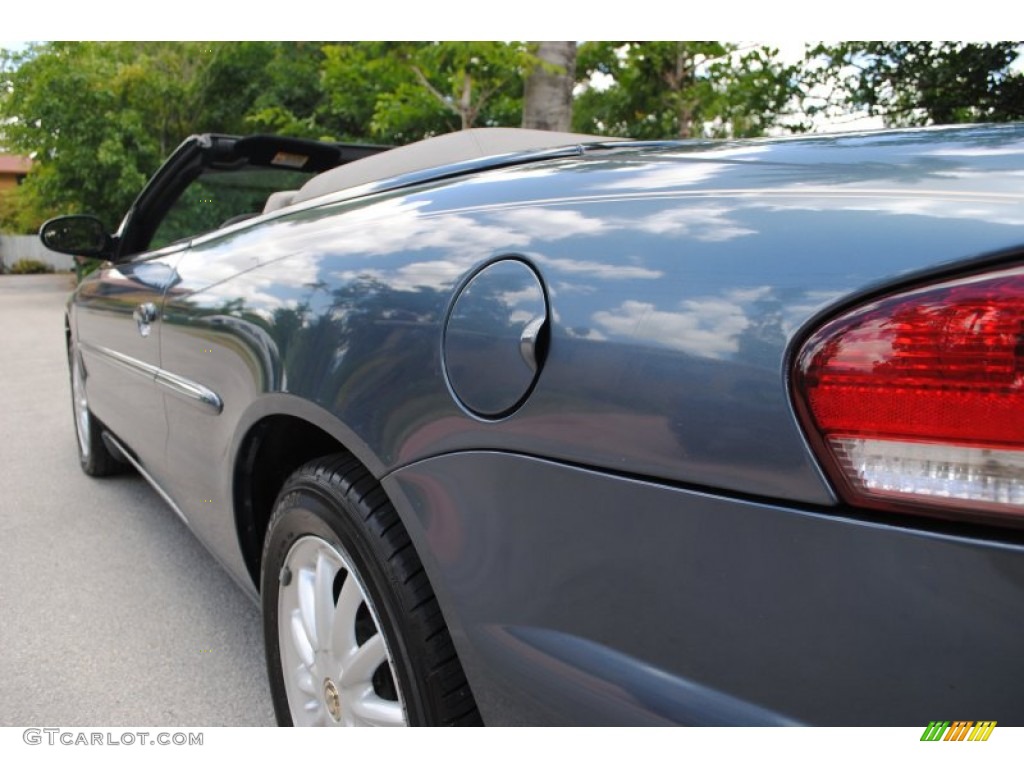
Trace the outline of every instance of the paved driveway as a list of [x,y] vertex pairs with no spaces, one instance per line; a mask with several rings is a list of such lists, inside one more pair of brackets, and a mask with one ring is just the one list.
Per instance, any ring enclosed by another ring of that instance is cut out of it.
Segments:
[[274,722],[265,673],[259,611],[158,496],[135,474],[100,481],[88,478],[78,469],[63,337],[63,305],[73,282],[66,276],[0,276],[0,726],[106,725],[123,726],[270,725]]

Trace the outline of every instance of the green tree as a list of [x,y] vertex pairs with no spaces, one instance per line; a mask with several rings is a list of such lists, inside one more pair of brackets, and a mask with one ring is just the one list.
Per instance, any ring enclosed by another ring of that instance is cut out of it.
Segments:
[[829,93],[812,106],[813,110],[848,110],[866,109],[869,114],[882,116],[887,125],[904,126],[974,122],[1005,122],[1024,118],[1024,74],[1010,66],[1021,57],[1023,43],[1019,41],[979,43],[916,41],[875,42],[850,41],[837,44],[818,44],[809,51],[805,79],[808,86],[816,84]]
[[46,217],[39,212],[39,207],[26,192],[25,187],[21,186],[0,190],[0,233],[5,232],[17,234],[31,234],[36,233]]
[[4,57],[0,78],[0,145],[35,158],[33,169],[18,193],[40,215],[85,211],[96,213],[109,225],[115,224],[145,183],[174,147],[190,134],[201,132],[249,132],[246,117],[260,96],[275,84],[273,67],[280,43],[56,42],[35,45],[22,52]]
[[[127,107],[133,72],[120,72],[118,63],[104,53],[104,43],[51,43],[29,48],[24,54],[14,57],[5,73],[0,98],[0,127],[3,143],[8,149],[33,156],[33,170],[21,187],[22,193],[47,213],[92,210],[104,215],[109,223],[125,208],[159,160],[159,145],[137,111]],[[125,62],[126,70],[135,65]]]
[[[346,42],[324,45],[321,78],[324,100],[319,119],[337,138],[347,140],[371,139],[385,143],[408,143],[424,136],[451,130],[449,116],[432,103],[432,96],[414,84],[414,76],[406,63],[411,53],[422,44],[383,42]],[[374,118],[379,102],[403,101],[407,116],[402,126],[375,124]]]
[[424,43],[342,43],[326,46],[322,83],[328,98],[324,124],[341,126],[344,137],[357,136],[387,143],[405,144],[428,136],[476,126],[519,126],[522,113],[523,74],[537,60],[524,44],[484,41]]
[[[580,46],[577,61],[577,74],[585,88],[574,104],[573,128],[583,132],[646,139],[760,135],[776,123],[797,91],[796,67],[780,64],[776,50],[763,46],[741,49],[735,44],[710,41],[663,41],[659,42],[588,42]],[[611,79],[610,86],[602,90],[588,85],[595,73]]]
[[470,42],[441,42],[416,49],[407,61],[418,83],[430,93],[442,107],[458,116],[461,129],[487,125],[518,125],[522,115],[523,69],[533,65],[534,58],[522,44],[484,41]]
[[[211,73],[211,91],[217,94],[226,90],[244,94],[245,133],[270,133],[323,140],[346,139],[365,139],[365,130],[360,131],[357,126],[334,120],[331,115],[332,90],[322,80],[327,63],[325,42],[273,42],[269,43],[240,43],[235,45],[249,47],[251,52],[243,57],[244,48],[223,59],[222,65]],[[262,72],[263,77],[253,78],[253,71]]]

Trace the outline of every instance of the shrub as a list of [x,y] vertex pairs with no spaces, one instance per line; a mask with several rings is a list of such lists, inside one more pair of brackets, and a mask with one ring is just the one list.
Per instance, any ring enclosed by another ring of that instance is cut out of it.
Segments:
[[20,259],[13,264],[10,269],[10,274],[37,274],[50,273],[54,271],[52,267],[44,262],[34,259]]

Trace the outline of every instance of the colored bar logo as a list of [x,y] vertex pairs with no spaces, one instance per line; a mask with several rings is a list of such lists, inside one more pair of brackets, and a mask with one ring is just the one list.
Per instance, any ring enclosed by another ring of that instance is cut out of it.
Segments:
[[938,721],[930,721],[920,740],[925,741],[987,741],[997,723],[996,721]]

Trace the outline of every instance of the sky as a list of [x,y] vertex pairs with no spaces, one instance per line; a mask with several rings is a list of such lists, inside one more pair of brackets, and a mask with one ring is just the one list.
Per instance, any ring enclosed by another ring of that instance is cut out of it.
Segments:
[[0,36],[14,40],[91,39],[309,39],[313,38],[366,39],[656,39],[667,34],[682,39],[766,39],[796,41],[808,39],[996,39],[1005,33],[1005,4],[994,0],[974,0],[970,13],[921,12],[920,7],[902,6],[889,0],[858,0],[857,4],[836,5],[814,0],[733,0],[727,3],[646,0],[642,5],[611,4],[587,6],[543,0],[512,0],[505,7],[476,0],[390,0],[385,14],[378,3],[326,3],[321,0],[291,0],[286,4],[252,3],[253,13],[239,14],[237,3],[212,3],[207,0],[176,0],[175,4],[149,5],[144,13],[138,13],[139,5],[122,0],[35,0],[25,3],[8,0],[0,17]]

